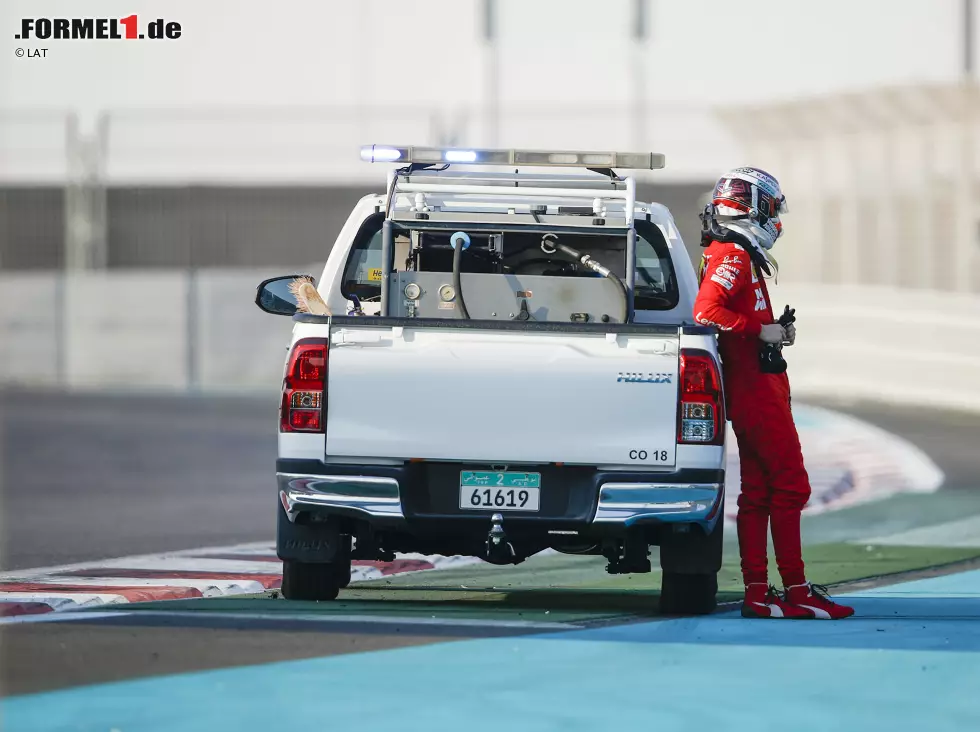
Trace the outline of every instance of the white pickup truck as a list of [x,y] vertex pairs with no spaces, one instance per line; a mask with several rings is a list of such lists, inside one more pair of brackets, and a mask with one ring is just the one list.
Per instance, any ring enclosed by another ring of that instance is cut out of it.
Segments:
[[722,547],[726,421],[714,331],[693,323],[697,278],[670,213],[663,205],[636,202],[634,179],[615,170],[663,168],[663,156],[652,154],[369,146],[361,151],[365,160],[402,165],[389,171],[386,192],[361,198],[336,240],[316,289],[330,314],[298,313],[292,275],[263,281],[255,303],[266,312],[291,316],[294,322],[284,373],[279,423],[277,551],[282,561],[284,598],[329,601],[349,582],[351,558],[385,560],[397,552],[473,556],[498,564],[516,564],[543,550],[606,557],[610,573],[650,572],[650,545],[658,546],[663,575],[660,608],[665,613],[706,613],[714,609]]

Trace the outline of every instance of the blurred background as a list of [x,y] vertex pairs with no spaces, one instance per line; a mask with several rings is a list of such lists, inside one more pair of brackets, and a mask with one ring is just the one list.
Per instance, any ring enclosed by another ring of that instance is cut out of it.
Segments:
[[[977,18],[971,0],[882,0],[802,2],[695,0],[460,0],[288,2],[98,2],[99,16],[145,15],[182,23],[181,39],[155,42],[10,41],[22,18],[78,16],[74,2],[6,0],[0,12],[5,41],[0,63],[0,385],[4,386],[5,480],[46,489],[59,479],[106,486],[123,468],[152,483],[178,462],[193,464],[191,440],[202,450],[242,429],[255,438],[256,450],[229,448],[235,466],[226,487],[255,484],[255,510],[226,536],[209,524],[214,540],[264,538],[272,531],[268,476],[274,459],[274,408],[291,322],[263,314],[253,304],[255,285],[265,276],[320,270],[355,200],[383,188],[385,167],[360,162],[357,147],[372,143],[655,151],[666,154],[667,169],[638,176],[641,198],[670,206],[693,260],[700,258],[698,211],[717,176],[734,165],[758,165],[778,176],[789,202],[774,301],[796,307],[800,338],[789,357],[795,394],[805,398],[980,411],[980,222],[978,200],[980,94],[975,79]],[[92,466],[66,461],[60,478],[37,474],[55,429],[65,430],[61,456],[78,451]],[[105,554],[145,548],[150,532],[143,524]],[[241,401],[179,402],[186,394],[261,397],[259,408]],[[48,48],[45,59],[15,58],[17,44]],[[8,555],[27,528],[6,525]],[[143,517],[176,510],[160,499],[159,507],[131,509]],[[957,417],[934,418],[940,429],[958,431]],[[31,561],[64,558],[48,546]],[[120,434],[108,444],[94,437],[110,427]],[[153,547],[176,544],[172,530]],[[255,414],[261,429],[234,410]],[[69,402],[65,392],[94,392]]]
[[[651,150],[666,153],[667,170],[640,176],[642,198],[670,206],[693,258],[699,258],[697,211],[716,177],[733,164],[764,166],[780,178],[792,208],[779,247],[781,299],[796,305],[801,327],[797,389],[880,393],[890,398],[980,404],[979,392],[950,394],[920,373],[940,361],[961,384],[978,375],[973,338],[960,337],[976,310],[980,279],[976,128],[980,99],[974,80],[976,18],[970,0],[786,3],[747,0],[737,13],[720,0],[613,0],[600,4],[574,0],[432,0],[407,4],[371,0],[294,3],[274,11],[264,3],[168,2],[165,19],[182,23],[181,39],[149,43],[50,41],[46,59],[3,57],[0,81],[0,381],[9,384],[187,389],[276,389],[287,323],[261,315],[249,301],[261,275],[320,269],[354,200],[383,186],[383,166],[362,164],[356,150],[363,143]],[[73,17],[72,2],[4,2],[5,28],[18,28],[21,17]],[[148,3],[105,1],[99,13],[150,12]],[[889,358],[900,374],[868,374],[861,360]],[[920,337],[921,355],[897,344]],[[840,372],[840,356],[860,367]]]

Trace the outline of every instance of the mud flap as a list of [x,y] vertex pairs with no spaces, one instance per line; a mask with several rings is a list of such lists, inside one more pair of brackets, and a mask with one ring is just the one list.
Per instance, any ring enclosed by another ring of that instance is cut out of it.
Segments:
[[675,526],[668,526],[661,539],[660,550],[660,563],[663,571],[681,574],[709,574],[718,572],[722,565],[724,530],[724,515],[717,522],[712,533],[706,534],[700,525],[690,525],[686,532],[678,532]]
[[278,509],[277,534],[277,555],[280,559],[312,564],[332,563],[336,560],[341,543],[341,538],[337,524],[333,521],[300,523],[305,517],[301,517],[294,523],[289,521],[281,504]]

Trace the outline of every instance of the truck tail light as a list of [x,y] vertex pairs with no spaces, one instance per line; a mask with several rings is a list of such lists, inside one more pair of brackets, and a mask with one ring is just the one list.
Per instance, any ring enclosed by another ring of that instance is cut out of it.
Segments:
[[302,339],[295,344],[290,353],[283,382],[280,418],[280,432],[290,432],[323,433],[325,429],[325,413],[328,347],[326,339]]
[[725,433],[725,419],[721,375],[716,361],[708,352],[698,349],[683,349],[680,356],[680,389],[677,442],[681,444],[695,444],[722,445]]

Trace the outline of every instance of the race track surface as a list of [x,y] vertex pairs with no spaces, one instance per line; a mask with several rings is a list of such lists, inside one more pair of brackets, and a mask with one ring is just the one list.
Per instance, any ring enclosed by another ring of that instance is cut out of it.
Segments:
[[[163,672],[111,683],[42,691],[51,681],[30,693],[0,700],[0,711],[8,731],[118,730],[126,732],[290,729],[397,730],[520,730],[717,729],[739,731],[782,731],[869,730],[951,732],[980,729],[980,570],[889,585],[843,596],[857,611],[857,617],[838,622],[745,620],[734,610],[700,618],[667,619],[456,639],[377,638],[388,645],[369,653],[345,652],[344,639],[321,627],[318,632],[281,634],[272,641],[290,660],[243,654],[240,649],[267,640],[261,630],[244,630],[238,643],[225,630],[161,632],[149,626],[113,627],[114,636],[102,632],[97,620],[66,621],[18,628],[21,653],[30,653],[33,634],[44,643],[74,644],[85,634],[97,640],[104,653],[115,654],[126,630],[136,638],[131,647],[157,647],[150,662]],[[209,658],[195,672],[174,661],[173,643],[184,649],[194,642],[219,651],[237,648],[239,663],[215,669]]]
[[2,442],[2,538],[0,570],[56,565],[97,559],[269,539],[274,533],[277,396],[253,399],[83,395],[0,391]]
[[[0,391],[2,471],[0,570],[55,565],[140,554],[267,540],[274,535],[277,393],[264,398],[72,395],[43,392]],[[959,415],[920,409],[902,409],[867,405],[833,405],[907,439],[926,451],[947,475],[947,489],[974,493],[980,486],[980,415]]]
[[[564,729],[575,720],[585,723],[605,707],[596,699],[624,700],[648,689],[716,669],[720,676],[698,681],[716,689],[740,672],[788,645],[800,650],[815,668],[838,668],[847,663],[881,678],[870,696],[880,703],[903,696],[918,666],[937,672],[922,689],[949,700],[966,662],[975,663],[980,645],[964,624],[979,621],[977,580],[942,585],[942,604],[890,603],[854,583],[866,617],[849,626],[818,626],[773,639],[726,612],[704,619],[669,619],[657,615],[659,574],[607,576],[602,559],[556,555],[536,557],[519,567],[468,566],[354,582],[336,603],[290,603],[279,598],[272,575],[265,575],[255,595],[121,605],[9,619],[0,625],[0,691],[8,729],[65,729],[77,719],[81,729],[260,728],[282,721],[289,727],[316,724],[317,715],[342,729],[437,728],[458,713],[472,720],[483,698],[492,698],[501,715],[477,723],[518,725],[520,709],[547,709],[548,720],[534,729]],[[252,560],[273,568],[276,395],[263,399],[79,395],[0,391],[2,439],[2,571],[87,562],[96,570],[71,570],[72,582],[98,584],[113,573],[96,569],[112,558],[254,543]],[[944,471],[947,482],[938,493],[910,494],[804,519],[806,559],[816,581],[834,583],[887,575],[881,584],[980,567],[980,542],[970,533],[980,511],[980,417],[862,404],[822,404],[875,424],[921,447]],[[308,675],[321,687],[337,690],[327,711],[318,695],[282,710],[275,700],[290,696],[289,684]],[[640,718],[622,712],[619,722],[680,724],[684,706],[649,702]],[[736,601],[739,584],[734,532],[729,532],[720,584],[722,601]],[[849,694],[844,676],[827,688],[851,706],[853,720],[865,720],[875,707]],[[828,719],[815,713],[798,729],[824,729]],[[591,708],[558,703],[564,696],[593,699]],[[966,705],[950,720],[972,721],[978,709]],[[404,725],[394,710],[405,709],[420,726]],[[886,684],[888,663],[901,674],[896,686]],[[898,730],[922,715],[911,714],[887,727]],[[409,678],[405,669],[446,669]],[[793,676],[782,660],[771,660],[780,675]],[[963,542],[943,542],[959,524]],[[791,692],[821,677],[805,674]],[[962,654],[944,653],[947,642],[958,643]],[[233,555],[221,553],[208,562],[232,562]],[[535,681],[547,698],[528,694]],[[728,702],[738,705],[738,684]],[[590,669],[586,675],[560,669]]]

